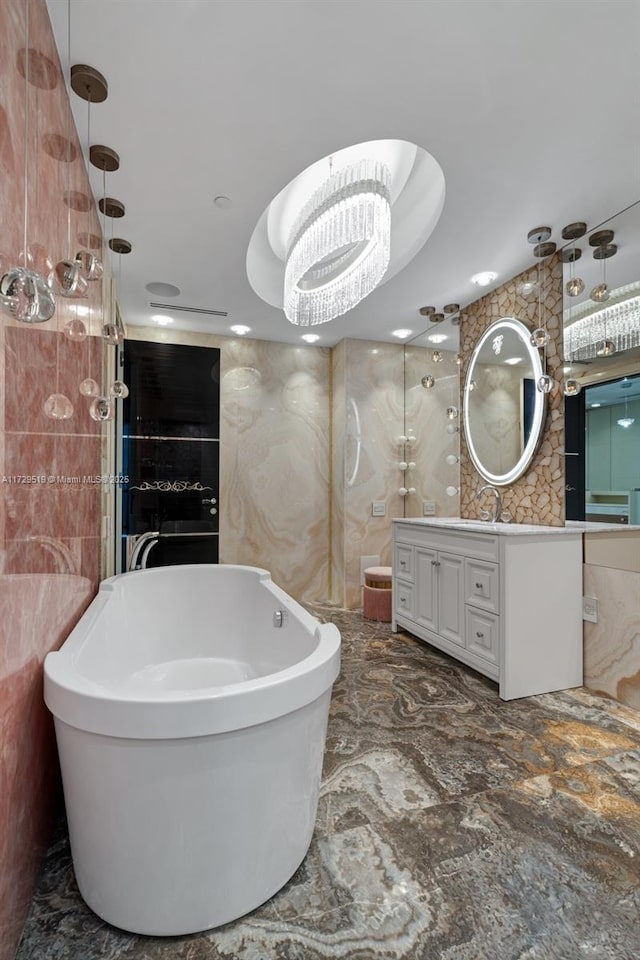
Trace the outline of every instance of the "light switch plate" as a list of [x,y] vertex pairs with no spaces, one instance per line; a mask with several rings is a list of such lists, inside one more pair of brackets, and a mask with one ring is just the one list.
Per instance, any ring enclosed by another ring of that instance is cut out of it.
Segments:
[[436,512],[436,505],[435,501],[423,501],[423,516],[434,516]]
[[372,516],[382,517],[386,515],[386,505],[385,501],[372,501]]
[[583,597],[582,602],[582,611],[583,609],[582,619],[585,621],[596,623],[598,622],[598,602],[596,598],[588,597]]

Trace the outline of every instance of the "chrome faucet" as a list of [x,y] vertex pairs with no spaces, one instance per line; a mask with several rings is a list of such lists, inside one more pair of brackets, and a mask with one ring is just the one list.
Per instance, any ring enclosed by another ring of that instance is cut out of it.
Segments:
[[495,501],[493,518],[487,510],[482,511],[483,514],[482,519],[488,522],[490,521],[494,523],[499,522],[502,514],[502,502],[499,490],[494,486],[487,484],[480,488],[475,498],[479,500],[482,494],[489,491],[493,493],[495,497]]
[[37,535],[31,535],[27,539],[32,542],[39,544],[45,551],[52,555],[56,562],[57,568],[56,573],[60,573],[78,575],[78,568],[69,548],[60,540],[49,536]]

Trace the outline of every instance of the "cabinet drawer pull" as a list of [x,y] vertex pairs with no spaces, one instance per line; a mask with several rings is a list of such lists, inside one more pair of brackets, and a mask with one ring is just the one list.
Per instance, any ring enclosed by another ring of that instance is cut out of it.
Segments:
[[406,560],[400,560],[400,566],[402,566],[402,567],[406,566]]
[[484,637],[484,633],[477,630],[476,635],[479,639],[483,639]]
[[483,589],[483,584],[479,582],[476,582],[475,585],[476,590],[482,591]]
[[407,600],[407,598],[403,596],[399,597],[401,605],[402,604],[406,604]]
[[440,565],[440,561],[432,560],[431,562],[432,566],[437,567],[441,566]]

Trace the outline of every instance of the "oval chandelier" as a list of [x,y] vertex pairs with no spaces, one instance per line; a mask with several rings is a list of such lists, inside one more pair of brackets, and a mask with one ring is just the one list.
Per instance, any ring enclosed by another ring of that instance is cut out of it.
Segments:
[[284,312],[289,322],[302,326],[315,325],[329,321],[347,312],[373,291],[383,278],[389,264],[391,219],[390,206],[390,172],[385,163],[372,160],[362,160],[330,174],[328,178],[313,194],[296,219],[290,234],[287,253],[284,283]]

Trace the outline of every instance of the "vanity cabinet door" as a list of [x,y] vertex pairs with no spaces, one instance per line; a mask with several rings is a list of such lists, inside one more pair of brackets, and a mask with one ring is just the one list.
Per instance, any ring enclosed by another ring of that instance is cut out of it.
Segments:
[[499,613],[499,568],[497,564],[474,559],[465,559],[466,602],[483,610],[494,613]]
[[409,545],[401,543],[396,543],[394,549],[394,557],[393,572],[395,576],[406,580],[413,581],[414,577],[414,548]]
[[464,557],[440,552],[438,556],[437,576],[438,582],[438,633],[445,639],[464,647]]
[[438,557],[437,551],[417,546],[415,551],[416,585],[416,592],[414,618],[419,624],[427,629],[438,632]]
[[397,579],[394,585],[394,602],[396,615],[404,617],[414,618],[413,599],[414,588],[412,584]]
[[497,665],[499,661],[499,621],[498,617],[467,605],[466,611],[467,629],[467,650],[476,655]]

